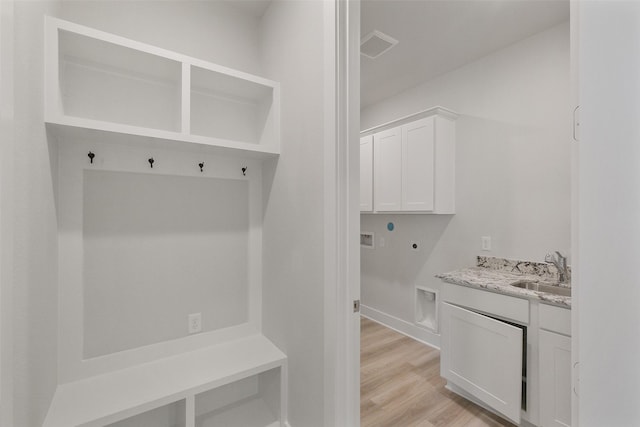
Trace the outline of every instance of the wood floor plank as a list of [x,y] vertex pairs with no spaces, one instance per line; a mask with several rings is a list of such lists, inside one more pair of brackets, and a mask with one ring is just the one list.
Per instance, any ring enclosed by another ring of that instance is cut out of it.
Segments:
[[501,418],[446,389],[446,381],[440,377],[440,352],[366,318],[361,319],[361,427],[513,427],[514,425]]

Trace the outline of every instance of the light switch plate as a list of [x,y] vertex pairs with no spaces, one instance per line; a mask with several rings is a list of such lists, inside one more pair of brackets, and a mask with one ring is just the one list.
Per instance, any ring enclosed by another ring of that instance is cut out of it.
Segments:
[[491,237],[489,236],[484,236],[481,238],[482,246],[482,250],[485,251],[490,251],[491,249]]

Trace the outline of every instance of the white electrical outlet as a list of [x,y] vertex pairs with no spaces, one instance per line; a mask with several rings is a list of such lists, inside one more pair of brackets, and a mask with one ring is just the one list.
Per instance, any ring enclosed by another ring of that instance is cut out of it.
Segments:
[[485,251],[490,251],[491,249],[491,237],[489,236],[484,236],[482,237],[481,238],[482,246],[482,250]]
[[202,326],[201,313],[194,313],[188,315],[188,330],[189,334],[191,334],[201,332],[202,328]]

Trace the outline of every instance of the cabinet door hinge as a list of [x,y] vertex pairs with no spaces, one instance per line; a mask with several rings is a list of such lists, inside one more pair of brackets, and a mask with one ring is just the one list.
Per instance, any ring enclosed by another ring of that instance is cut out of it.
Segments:
[[360,312],[360,300],[354,300],[353,303],[353,312],[356,313]]

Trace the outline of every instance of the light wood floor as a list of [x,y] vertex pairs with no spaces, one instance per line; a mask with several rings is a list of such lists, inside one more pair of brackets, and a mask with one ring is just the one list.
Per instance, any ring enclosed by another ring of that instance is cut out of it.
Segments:
[[512,426],[514,425],[445,389],[446,382],[439,376],[439,351],[431,348],[368,319],[362,318],[361,323],[361,427],[450,427]]

